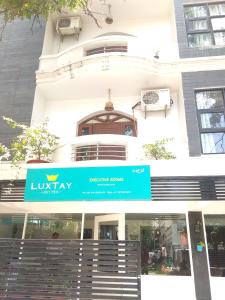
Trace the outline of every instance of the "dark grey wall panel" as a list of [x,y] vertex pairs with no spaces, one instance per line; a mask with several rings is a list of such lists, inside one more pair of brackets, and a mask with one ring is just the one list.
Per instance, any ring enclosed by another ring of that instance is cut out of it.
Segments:
[[35,72],[38,68],[39,58],[41,54],[44,36],[45,25],[43,21],[40,27],[39,23],[34,24],[33,33],[31,30],[31,26],[32,22],[27,20],[21,21],[22,20],[17,20],[7,25],[3,34],[3,38],[0,42],[0,66],[1,64],[0,73],[0,142],[8,144],[14,136],[15,132],[7,127],[2,120],[2,115],[7,116],[21,122],[30,123],[35,90]]
[[201,155],[201,148],[199,130],[197,116],[195,98],[195,90],[204,88],[205,89],[220,87],[225,87],[225,70],[220,70],[218,71],[191,72],[183,73],[182,72],[183,89],[185,108],[187,128],[188,137],[189,145],[189,152],[191,156],[197,156]]
[[182,58],[201,57],[225,55],[225,47],[216,46],[211,48],[189,48],[188,45],[186,31],[184,15],[184,11],[183,8],[184,4],[194,4],[206,2],[213,2],[209,0],[207,1],[201,0],[197,1],[193,0],[174,0],[175,13],[177,30],[177,36],[178,40],[180,57]]
[[201,240],[205,245],[206,242],[203,230],[203,226],[202,213],[200,212],[189,212],[188,215],[189,220],[189,224],[191,243],[192,255],[194,275],[195,284],[196,300],[211,300],[211,294],[209,278],[208,265],[206,251],[205,246],[202,252],[197,252],[197,245]]
[[[151,181],[152,201],[225,201],[225,176],[190,176],[186,177],[182,176],[173,176],[171,177],[152,177]],[[0,202],[23,202],[24,198],[25,180],[4,180],[0,182]]]

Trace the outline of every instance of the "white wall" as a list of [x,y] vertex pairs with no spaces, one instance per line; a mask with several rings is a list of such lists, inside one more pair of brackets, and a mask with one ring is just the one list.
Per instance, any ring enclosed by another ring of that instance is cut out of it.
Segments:
[[141,299],[144,300],[156,299],[159,300],[165,300],[169,299],[176,300],[196,300],[195,293],[194,281],[192,276],[180,276],[146,275],[142,275],[141,278]]
[[174,34],[173,17],[165,17],[158,19],[151,17],[151,11],[149,11],[149,17],[132,19],[117,19],[110,25],[105,24],[105,22],[101,23],[101,28],[94,24],[92,18],[82,15],[82,30],[78,40],[73,36],[66,36],[62,38],[57,34],[55,28],[56,16],[49,18],[46,29],[46,32],[43,49],[43,55],[50,55],[59,53],[73,47],[78,46],[103,34],[117,32],[132,35],[136,37],[130,45],[130,53],[141,56],[152,57],[154,53],[157,49],[160,53],[160,59],[173,58],[178,58],[178,48],[176,38]]
[[[77,135],[77,122],[88,115],[104,109],[107,98],[102,98],[100,99],[88,99],[69,101],[64,100],[62,101],[45,101],[45,106],[42,105],[43,110],[36,109],[36,111],[33,115],[33,121],[40,121],[40,119],[49,118],[49,130],[61,138],[61,144],[70,144]],[[168,110],[166,119],[163,111],[153,112],[148,112],[146,119],[143,111],[135,110],[134,114],[137,119],[138,128],[138,142],[140,146],[146,143],[150,143],[163,138],[172,138],[173,140],[168,144],[168,148],[174,153],[177,158],[187,156],[187,148],[185,153],[183,148],[179,146],[183,141],[186,132],[181,130],[182,126],[184,129],[184,119],[179,118],[178,105],[179,100],[176,93],[172,93],[171,97],[173,98],[174,102],[173,106]],[[137,97],[117,97],[112,99],[115,110],[132,115],[132,106],[137,103],[139,94]],[[39,95],[39,99],[35,103],[38,108],[38,103],[42,103]]]
[[219,277],[211,277],[210,280],[211,288],[211,292],[212,300],[224,300],[225,296],[224,291],[225,282],[225,278]]

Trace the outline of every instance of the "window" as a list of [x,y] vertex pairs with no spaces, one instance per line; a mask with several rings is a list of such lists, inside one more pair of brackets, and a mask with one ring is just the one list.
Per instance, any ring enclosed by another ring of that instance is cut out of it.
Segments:
[[89,135],[89,127],[84,127],[81,129],[81,133],[82,137],[84,135]]
[[163,214],[165,215],[139,214],[126,214],[126,240],[141,240],[141,260],[142,274],[181,275],[190,275],[190,265],[187,234],[185,216],[183,215],[171,215]]
[[92,55],[105,53],[122,52],[127,52],[127,45],[113,45],[109,46],[104,46],[91,49],[87,50],[86,52],[86,56],[90,56]]
[[208,251],[210,267],[211,275],[214,276],[221,277],[225,277],[225,215],[208,215],[206,216],[205,217],[205,222],[207,239]]
[[216,45],[221,46],[225,45],[225,1],[220,3],[210,4],[203,4],[199,5],[185,6],[184,9],[186,24],[187,36],[189,47],[193,48],[198,47],[208,47]]
[[81,231],[81,214],[44,214],[42,215],[29,215],[26,230],[26,239],[49,239],[54,238],[54,235],[57,235],[57,238],[62,239],[80,239]]
[[22,238],[22,235],[24,223],[24,215],[20,214],[15,215],[7,214],[1,214],[0,217],[0,238]]
[[224,95],[225,89],[220,89],[216,90],[196,91],[196,102],[197,108],[200,133],[202,149],[203,154],[225,153],[225,114]]

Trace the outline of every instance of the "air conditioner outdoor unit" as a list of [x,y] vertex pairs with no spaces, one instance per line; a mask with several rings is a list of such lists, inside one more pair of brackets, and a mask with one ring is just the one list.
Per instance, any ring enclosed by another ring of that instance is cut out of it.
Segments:
[[67,17],[62,17],[57,20],[56,25],[56,30],[59,34],[63,36],[66,35],[75,35],[79,36],[79,34],[82,28],[81,24],[81,20],[80,16],[69,16]]
[[145,90],[141,91],[141,106],[144,111],[151,111],[166,110],[171,107],[170,106],[171,102],[170,97],[170,93],[169,89],[160,89],[156,90]]

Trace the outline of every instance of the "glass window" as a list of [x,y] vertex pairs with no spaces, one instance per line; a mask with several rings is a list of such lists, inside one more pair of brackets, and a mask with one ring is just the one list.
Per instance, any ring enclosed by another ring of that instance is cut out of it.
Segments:
[[82,218],[81,214],[45,214],[41,215],[29,215],[28,220],[26,231],[26,239],[49,239],[53,238],[72,239],[80,239],[81,233],[81,218]]
[[208,251],[211,276],[224,277],[225,277],[225,215],[208,215],[206,216],[205,217],[205,222],[207,239]]
[[213,34],[215,35],[214,36],[216,45],[224,45],[225,43],[225,32],[217,32]]
[[188,35],[188,39],[189,47],[202,47],[211,46],[212,44],[212,38],[210,33],[202,33],[196,34],[190,34]]
[[224,114],[222,113],[203,113],[205,114],[200,114],[201,120],[201,127],[206,129],[207,128],[221,128],[225,127],[225,121]]
[[123,134],[129,136],[133,136],[133,126],[129,125],[125,125],[123,132]]
[[205,30],[209,29],[208,28],[208,24],[207,20],[193,20],[188,22],[188,27],[189,31]]
[[5,214],[1,214],[0,217],[0,238],[18,238],[18,239],[22,238],[22,235],[24,223],[24,216],[23,214],[19,215]]
[[214,133],[205,133],[201,134],[202,149],[204,154],[211,153],[225,153],[225,132],[218,132]]
[[211,16],[214,16],[225,15],[225,3],[220,3],[222,4],[210,4],[209,7],[209,11]]
[[202,149],[203,154],[225,153],[225,118],[224,95],[224,89],[219,89],[217,90],[212,90],[196,92],[196,100],[200,132]]
[[225,29],[225,17],[221,18],[213,18],[211,19],[213,30],[220,30]]
[[82,136],[85,135],[89,135],[89,127],[83,127],[82,130],[81,134]]
[[193,48],[196,47],[210,47],[214,45],[223,46],[225,45],[225,28],[225,2],[217,4],[207,4],[188,6],[184,7],[184,10],[186,22],[187,36],[189,47]]
[[200,109],[213,109],[222,108],[224,107],[223,100],[223,94],[221,90],[214,90],[210,91],[207,91],[197,92],[196,95],[197,108]]
[[207,16],[207,10],[206,6],[202,6],[204,5],[200,6],[191,6],[185,7],[185,17],[188,18],[194,18],[203,17]]
[[161,215],[139,214],[126,214],[126,240],[141,240],[141,258],[142,274],[153,274],[176,275],[190,275],[190,266],[187,234],[185,216],[183,215]]

